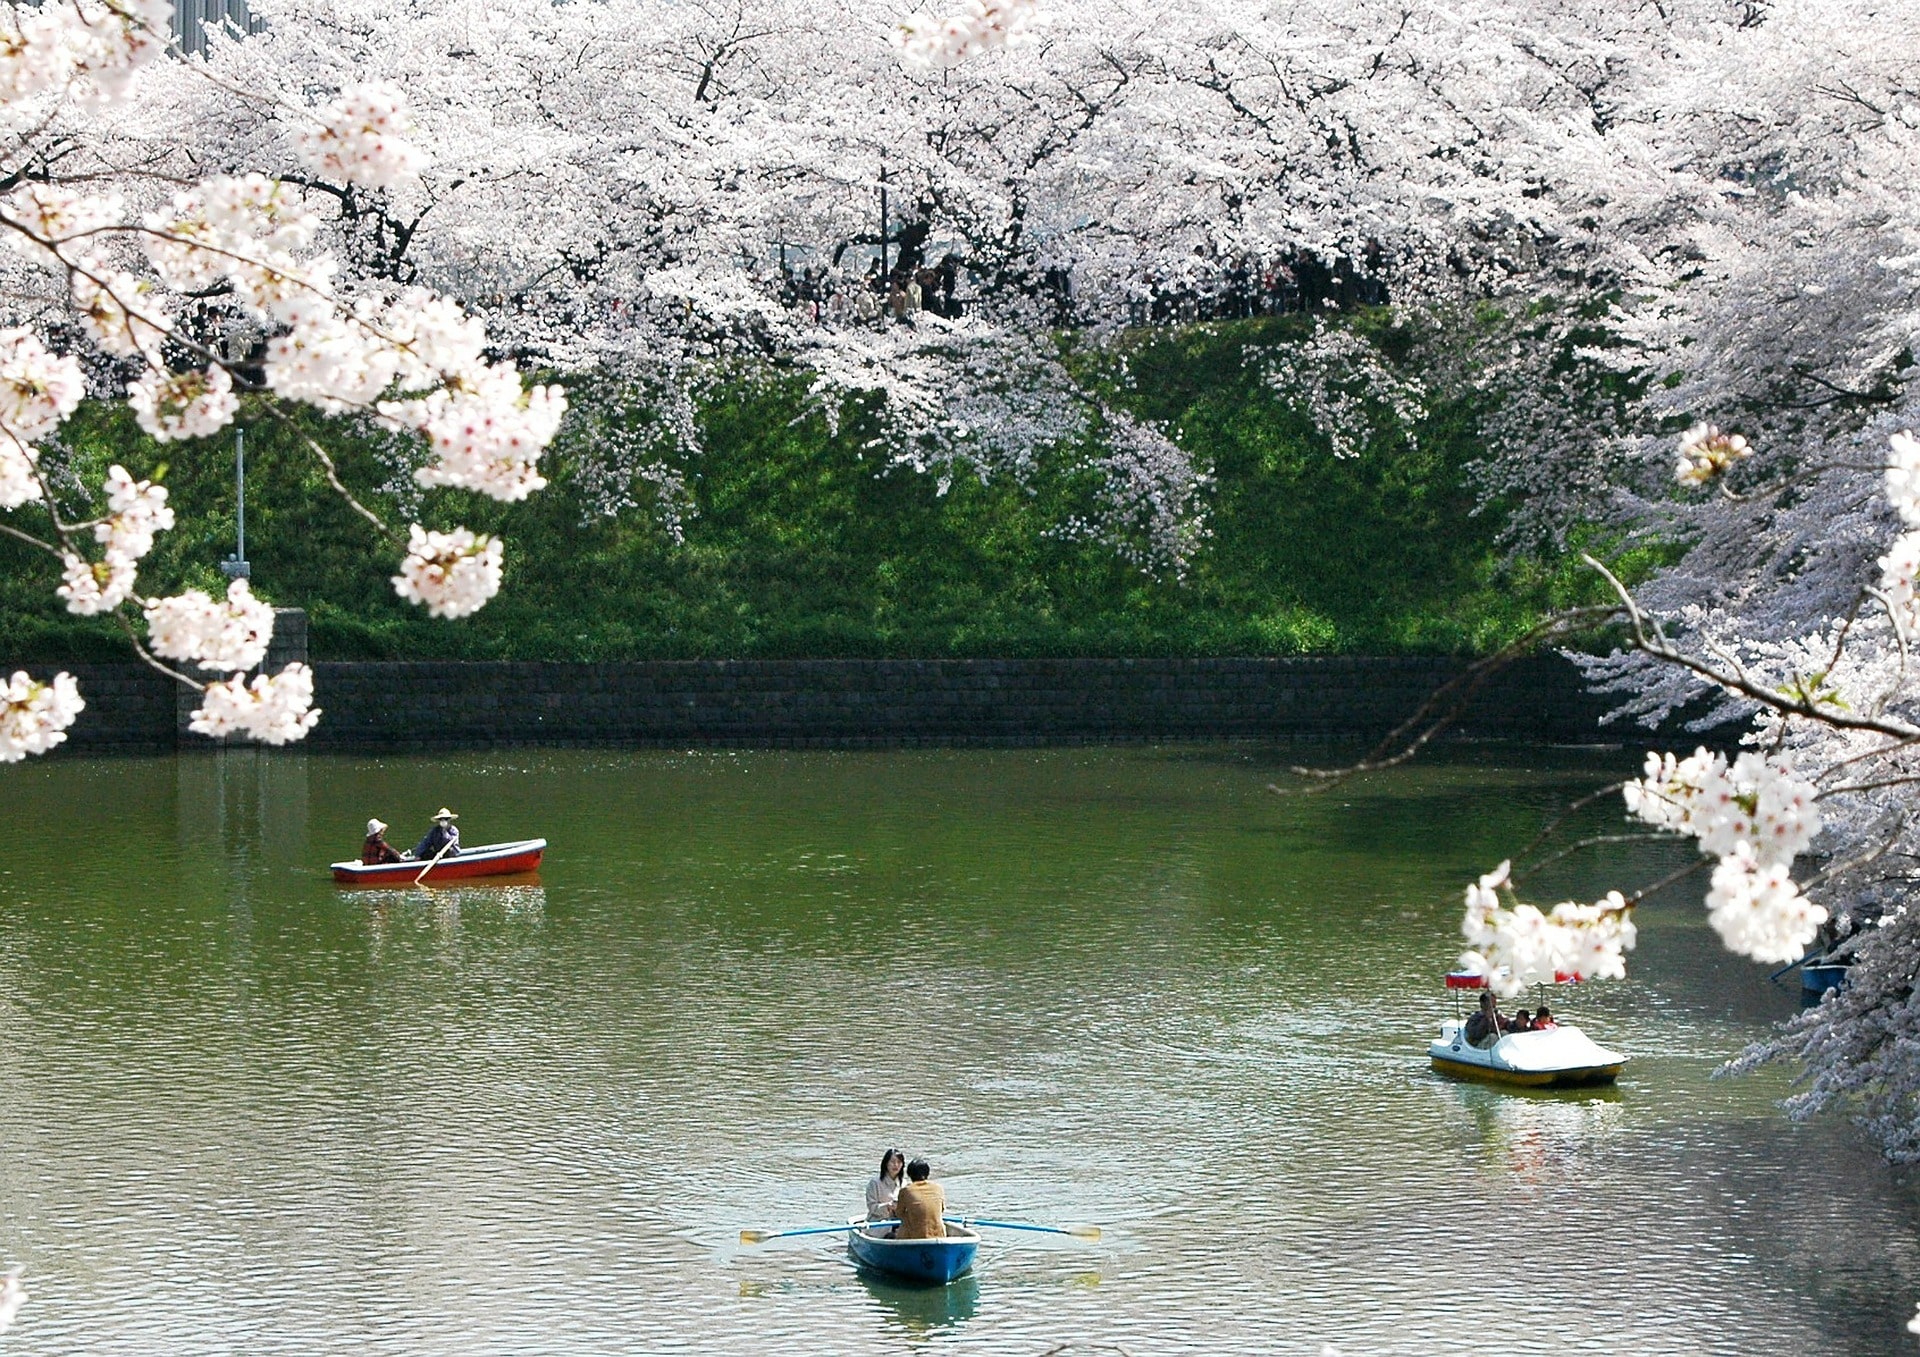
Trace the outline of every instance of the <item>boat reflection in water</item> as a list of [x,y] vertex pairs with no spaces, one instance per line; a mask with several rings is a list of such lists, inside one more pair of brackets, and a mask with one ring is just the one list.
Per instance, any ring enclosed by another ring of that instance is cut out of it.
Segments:
[[371,937],[377,944],[392,928],[429,923],[438,935],[452,936],[464,922],[494,921],[536,927],[545,925],[546,888],[538,885],[475,882],[440,888],[409,890],[360,889],[351,894],[355,905],[371,906]]
[[1503,1177],[1539,1183],[1583,1175],[1591,1169],[1593,1151],[1625,1124],[1622,1091],[1616,1086],[1606,1085],[1574,1090],[1524,1090],[1463,1083],[1451,1087],[1477,1132],[1482,1167]]
[[978,1308],[980,1287],[977,1274],[967,1273],[943,1285],[920,1285],[892,1280],[863,1269],[856,1273],[857,1279],[891,1327],[895,1326],[909,1336],[920,1336],[961,1325],[974,1318]]

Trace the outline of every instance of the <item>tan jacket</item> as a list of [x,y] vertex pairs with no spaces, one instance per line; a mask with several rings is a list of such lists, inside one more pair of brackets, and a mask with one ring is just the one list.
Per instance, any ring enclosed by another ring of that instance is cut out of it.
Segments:
[[909,1182],[900,1188],[895,1205],[896,1213],[901,1223],[894,1237],[903,1239],[924,1238],[944,1238],[946,1233],[943,1217],[946,1207],[943,1189],[935,1182],[928,1180],[920,1183]]

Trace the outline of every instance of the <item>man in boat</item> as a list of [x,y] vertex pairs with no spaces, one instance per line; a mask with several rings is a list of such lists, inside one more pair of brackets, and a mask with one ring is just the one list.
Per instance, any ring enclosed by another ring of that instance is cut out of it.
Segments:
[[388,826],[376,818],[368,820],[361,861],[363,865],[379,865],[404,861],[403,855],[389,844],[384,837]]
[[1552,1029],[1558,1026],[1548,1007],[1544,1004],[1539,1007],[1533,1023],[1533,1030],[1539,1031]]
[[452,822],[458,818],[450,809],[443,807],[433,816],[433,824],[425,836],[415,848],[412,855],[415,860],[429,861],[443,854],[449,857],[459,854],[459,835],[457,827]]
[[898,1239],[943,1238],[947,1235],[943,1218],[946,1207],[943,1189],[930,1179],[930,1165],[924,1158],[916,1158],[907,1165],[907,1183],[900,1188],[895,1201],[895,1213],[900,1222],[893,1236]]
[[1501,1028],[1493,993],[1482,990],[1478,1011],[1469,1016],[1465,1028],[1465,1036],[1470,1045],[1478,1046],[1490,1045],[1500,1034]]

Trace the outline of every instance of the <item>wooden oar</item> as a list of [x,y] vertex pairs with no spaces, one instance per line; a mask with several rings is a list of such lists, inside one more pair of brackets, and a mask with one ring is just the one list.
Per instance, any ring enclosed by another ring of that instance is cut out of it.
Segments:
[[771,1232],[744,1230],[740,1231],[740,1243],[745,1244],[757,1244],[780,1238],[847,1231],[862,1228],[870,1224],[893,1224],[898,1222],[883,1220],[863,1220],[838,1225],[800,1228]]
[[1036,1224],[1011,1222],[988,1219],[943,1217],[944,1222],[970,1227],[980,1226],[1066,1235],[1082,1239],[1098,1241],[1101,1237],[1101,1229],[1095,1226],[1058,1227]]
[[415,879],[413,883],[415,887],[422,885],[426,876],[438,863],[453,845],[454,841],[449,839],[429,863]]

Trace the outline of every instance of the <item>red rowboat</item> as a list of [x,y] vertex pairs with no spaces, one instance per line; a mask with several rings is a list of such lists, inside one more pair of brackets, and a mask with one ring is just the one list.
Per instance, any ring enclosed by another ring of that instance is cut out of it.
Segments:
[[[547,841],[542,838],[462,848],[458,853],[443,857],[426,872],[425,882],[431,884],[453,880],[530,873],[539,867]],[[397,863],[366,865],[355,860],[330,864],[335,882],[363,885],[408,885],[421,876],[429,861],[408,859]]]

